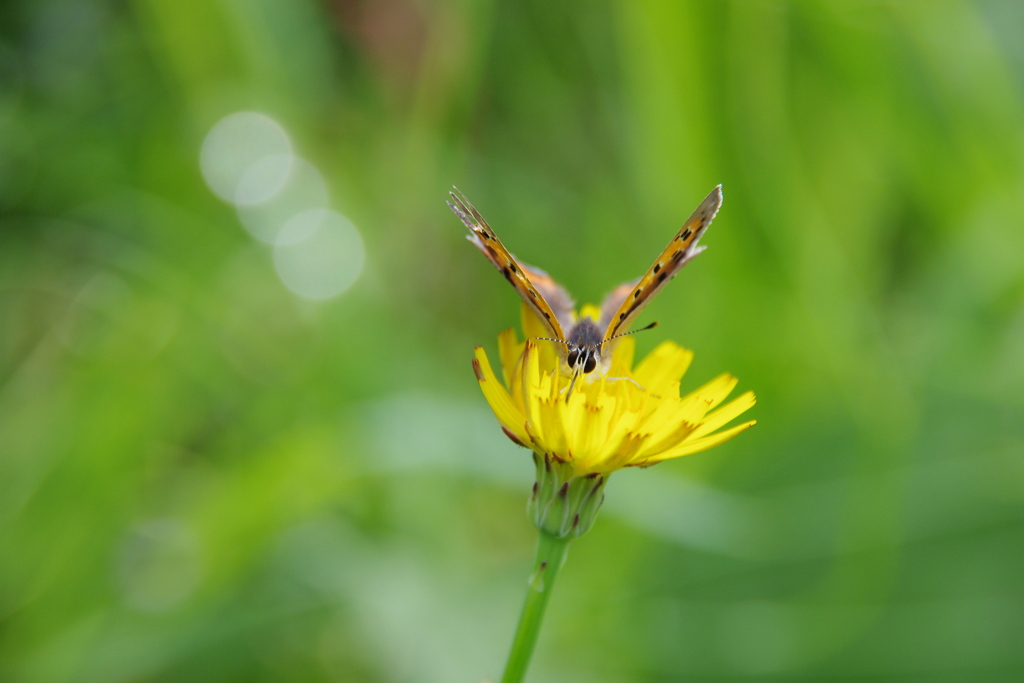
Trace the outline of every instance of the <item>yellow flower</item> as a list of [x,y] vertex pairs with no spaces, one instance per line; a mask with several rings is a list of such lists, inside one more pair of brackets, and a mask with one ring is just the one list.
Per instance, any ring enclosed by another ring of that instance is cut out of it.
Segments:
[[[754,405],[754,393],[749,391],[722,405],[738,381],[726,373],[690,393],[680,397],[679,384],[693,357],[692,352],[666,340],[633,368],[634,342],[630,336],[619,340],[613,351],[609,370],[603,376],[596,372],[579,378],[568,402],[565,394],[571,378],[561,370],[556,343],[534,339],[548,334],[536,316],[524,304],[522,318],[527,341],[518,341],[512,328],[499,334],[498,344],[504,383],[499,381],[484,350],[477,346],[473,366],[482,390],[504,432],[515,442],[534,451],[538,469],[538,482],[531,505],[535,504],[539,489],[551,488],[550,494],[561,492],[566,509],[557,511],[559,518],[551,523],[550,510],[534,513],[539,527],[557,535],[581,534],[590,526],[593,514],[579,519],[580,505],[596,514],[603,494],[603,485],[610,473],[625,467],[647,467],[669,459],[697,453],[723,443],[756,423],[752,420],[723,430],[724,426]],[[586,307],[581,314],[595,316],[593,307]],[[542,504],[548,508],[552,502],[542,496]]]
[[[518,341],[512,328],[499,334],[498,343],[505,384],[498,381],[483,348],[476,347],[474,365],[482,391],[504,430],[514,441],[537,452],[572,465],[575,475],[607,474],[624,467],[652,465],[665,460],[702,451],[725,442],[756,423],[752,420],[719,432],[721,428],[754,405],[756,396],[749,391],[721,406],[738,381],[726,373],[681,398],[678,387],[694,353],[666,340],[633,368],[634,341],[629,337],[619,340],[613,352],[610,369],[604,377],[595,373],[581,377],[568,403],[564,398],[570,377],[559,371],[555,342]],[[544,336],[545,332],[530,310],[524,307],[524,328],[530,337]]]

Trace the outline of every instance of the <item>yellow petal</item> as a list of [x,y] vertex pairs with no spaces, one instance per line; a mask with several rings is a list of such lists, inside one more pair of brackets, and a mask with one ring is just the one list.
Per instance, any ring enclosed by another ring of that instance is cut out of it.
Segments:
[[635,459],[636,455],[643,447],[647,440],[647,437],[627,432],[622,439],[620,439],[613,450],[608,456],[601,460],[602,471],[612,472],[626,466]]
[[492,369],[486,354],[482,347],[475,347],[474,351],[475,355],[473,367],[483,394],[499,422],[518,439],[525,444],[531,444],[531,439],[524,426],[526,420],[523,414],[514,404],[507,390],[499,382]]
[[693,352],[683,348],[669,341],[664,341],[642,360],[636,368],[633,374],[637,382],[651,393],[658,395],[662,395],[685,374],[693,358]]
[[692,434],[691,438],[696,439],[707,435],[725,425],[744,412],[755,405],[756,399],[753,391],[748,391],[708,415],[703,422]]
[[534,341],[526,341],[521,362],[521,380],[518,389],[521,393],[525,418],[529,425],[530,431],[538,445],[542,447],[546,440],[546,431],[557,426],[547,424],[543,421],[541,404],[544,399],[544,395],[540,372],[540,354]]
[[569,422],[566,418],[567,407],[565,401],[557,399],[553,400],[545,399],[538,402],[539,409],[538,413],[539,419],[544,426],[544,442],[545,450],[556,454],[559,458],[566,460],[570,458],[568,438]]
[[645,465],[654,464],[665,460],[693,454],[721,444],[756,424],[756,419],[721,432],[716,433],[699,439],[689,440],[678,446],[661,453],[652,455],[640,462],[630,463],[634,465]]
[[[530,306],[522,301],[521,306],[521,320],[524,335],[536,345],[541,355],[541,367],[548,368],[558,368],[564,346],[555,342],[538,340],[540,338],[551,337],[552,333],[537,315]],[[566,335],[569,331],[563,331]]]
[[684,419],[677,419],[672,427],[650,437],[636,453],[636,459],[640,459],[663,452],[676,447],[692,437],[696,425]]
[[694,423],[703,421],[705,415],[729,395],[739,381],[729,373],[724,373],[681,399],[687,411],[687,418]]
[[577,402],[573,399],[571,407],[573,411],[573,429],[569,436],[569,447],[573,455],[574,462],[578,463],[581,468],[589,469],[597,452],[603,442],[602,438],[607,429],[607,414],[599,405],[583,400]]
[[501,362],[505,384],[506,387],[512,387],[512,378],[515,373],[515,368],[522,353],[524,344],[517,341],[516,335],[514,329],[510,328],[499,333],[498,340],[499,357]]
[[[614,344],[611,350],[611,363],[607,375],[610,377],[625,377],[630,375],[635,355],[635,339],[632,337],[626,337],[610,343]],[[603,352],[607,353],[608,350],[606,346]]]
[[658,400],[650,401],[649,410],[639,424],[638,429],[646,433],[654,435],[659,439],[665,436],[669,432],[674,431],[685,415],[681,408],[681,400],[672,396]]

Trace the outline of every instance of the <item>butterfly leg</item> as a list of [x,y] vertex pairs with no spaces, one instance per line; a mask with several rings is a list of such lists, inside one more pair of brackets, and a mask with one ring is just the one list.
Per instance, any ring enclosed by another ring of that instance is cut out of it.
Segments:
[[[625,376],[623,377],[605,377],[606,381],[619,381],[624,380],[633,383],[636,387],[642,391],[646,391],[647,390],[632,377]],[[657,395],[651,394],[651,396],[657,398],[661,397]]]
[[566,404],[571,397],[573,389],[575,385],[576,381],[580,374],[578,367],[573,373],[572,378],[568,387],[566,398]]

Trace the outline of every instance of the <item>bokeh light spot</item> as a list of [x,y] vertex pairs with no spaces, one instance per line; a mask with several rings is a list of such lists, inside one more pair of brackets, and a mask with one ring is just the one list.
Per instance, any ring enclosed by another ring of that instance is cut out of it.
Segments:
[[275,154],[261,158],[248,166],[242,174],[237,184],[233,203],[240,207],[261,204],[271,200],[282,190],[291,175],[294,157],[289,154]]
[[256,112],[239,112],[226,116],[214,125],[204,140],[200,155],[200,168],[208,187],[219,197],[233,204],[249,205],[268,200],[283,187],[288,178],[291,166],[292,146],[287,134],[279,123],[267,115]]
[[286,223],[280,233],[274,251],[274,263],[279,276],[286,287],[301,297],[317,300],[327,299],[339,295],[352,285],[361,272],[365,257],[362,239],[356,227],[345,217],[333,211],[314,209],[297,214]]
[[[325,181],[317,169],[308,162],[298,157],[290,157],[291,161],[289,172],[282,188],[267,200],[254,205],[250,204],[238,206],[238,216],[243,225],[252,237],[267,244],[278,243],[281,229],[293,216],[312,209],[326,209],[328,202],[328,191]],[[243,179],[242,186],[247,182]]]

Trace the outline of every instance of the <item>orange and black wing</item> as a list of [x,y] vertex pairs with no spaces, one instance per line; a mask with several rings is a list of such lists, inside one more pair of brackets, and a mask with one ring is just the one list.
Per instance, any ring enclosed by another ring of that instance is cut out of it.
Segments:
[[697,208],[644,276],[637,280],[619,286],[607,296],[601,307],[601,324],[604,330],[603,341],[607,341],[616,335],[626,332],[630,324],[666,283],[672,279],[684,265],[706,248],[698,245],[698,241],[710,225],[722,203],[721,185],[717,185]]
[[553,338],[563,340],[573,321],[573,301],[567,292],[542,270],[519,262],[503,245],[494,232],[473,205],[457,189],[449,194],[452,200],[448,204],[454,213],[465,223],[471,234],[467,237],[504,276],[524,300],[547,326]]

